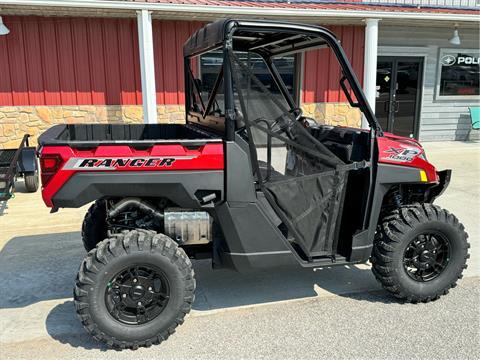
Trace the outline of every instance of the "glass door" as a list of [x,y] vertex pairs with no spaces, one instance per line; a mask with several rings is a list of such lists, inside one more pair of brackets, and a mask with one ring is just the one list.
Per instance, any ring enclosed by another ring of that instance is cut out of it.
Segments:
[[377,64],[377,86],[376,115],[383,129],[397,135],[414,138],[418,137],[418,129],[419,113],[421,98],[422,75],[423,69],[423,58],[397,57],[398,58],[384,57],[380,57]]

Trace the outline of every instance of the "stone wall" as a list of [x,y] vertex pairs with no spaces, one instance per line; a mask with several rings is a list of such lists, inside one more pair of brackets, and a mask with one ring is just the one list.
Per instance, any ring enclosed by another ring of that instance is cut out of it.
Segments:
[[361,126],[361,112],[358,108],[353,108],[347,103],[305,103],[301,105],[304,115],[315,119],[318,123],[336,126],[346,126],[360,128]]
[[[32,135],[30,141],[32,145],[36,145],[38,136],[47,129],[55,124],[72,123],[124,123],[126,124],[143,122],[143,109],[141,105],[130,105],[126,106],[108,105],[88,105],[84,106],[24,106],[0,107],[0,148],[14,148],[18,146],[20,141],[25,133]],[[161,105],[157,107],[157,119],[159,123],[183,123],[185,117],[184,110],[184,106],[178,105]]]
[[[36,145],[38,136],[47,129],[55,124],[72,123],[143,123],[143,109],[141,105],[118,106],[114,105],[90,105],[86,106],[24,106],[0,107],[0,148],[16,148],[25,133],[32,135],[31,144]],[[360,127],[361,123],[361,114],[359,110],[351,107],[345,103],[306,103],[301,106],[305,115],[316,119],[317,122],[324,124]],[[158,105],[157,110],[157,119],[159,123],[183,123],[185,117],[183,105]]]

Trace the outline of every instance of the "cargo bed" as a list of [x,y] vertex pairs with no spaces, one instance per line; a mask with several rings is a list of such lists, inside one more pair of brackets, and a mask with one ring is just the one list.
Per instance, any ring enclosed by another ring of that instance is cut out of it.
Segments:
[[130,124],[126,125],[122,124],[63,124],[54,126],[41,135],[38,141],[40,146],[51,145],[67,145],[73,147],[94,147],[99,145],[118,144],[123,144],[145,146],[166,142],[185,143],[195,143],[216,142],[221,141],[221,137],[191,125],[169,124]]

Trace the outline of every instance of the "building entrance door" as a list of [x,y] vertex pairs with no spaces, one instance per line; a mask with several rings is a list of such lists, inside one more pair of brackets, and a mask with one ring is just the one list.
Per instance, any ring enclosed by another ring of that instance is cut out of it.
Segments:
[[423,58],[419,57],[379,57],[377,63],[377,78],[376,115],[379,122],[384,130],[401,136],[416,138],[418,137],[418,125],[420,112],[423,66]]

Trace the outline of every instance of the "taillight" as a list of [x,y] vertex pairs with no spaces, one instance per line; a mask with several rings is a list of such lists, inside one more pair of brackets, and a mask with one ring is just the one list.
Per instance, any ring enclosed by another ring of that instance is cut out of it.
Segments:
[[61,157],[57,155],[41,155],[40,160],[41,174],[42,186],[45,187],[50,180],[60,167],[62,163]]

